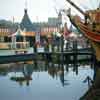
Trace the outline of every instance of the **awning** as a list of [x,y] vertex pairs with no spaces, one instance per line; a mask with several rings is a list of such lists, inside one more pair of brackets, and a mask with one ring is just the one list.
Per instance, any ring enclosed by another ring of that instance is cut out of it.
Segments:
[[35,32],[29,32],[23,31],[20,29],[18,29],[14,34],[13,32],[12,36],[35,36]]

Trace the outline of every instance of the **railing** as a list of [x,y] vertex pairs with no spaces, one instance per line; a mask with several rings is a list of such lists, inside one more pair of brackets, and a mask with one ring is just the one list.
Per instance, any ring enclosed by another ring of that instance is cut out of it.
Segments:
[[22,49],[30,47],[29,42],[15,42],[17,43],[12,43],[12,48],[19,49],[21,48]]
[[14,42],[16,43],[8,42],[1,42],[0,45],[0,49],[22,49],[30,47],[30,46],[29,42]]
[[10,49],[11,47],[11,43],[6,42],[8,43],[2,42],[0,42],[0,49]]

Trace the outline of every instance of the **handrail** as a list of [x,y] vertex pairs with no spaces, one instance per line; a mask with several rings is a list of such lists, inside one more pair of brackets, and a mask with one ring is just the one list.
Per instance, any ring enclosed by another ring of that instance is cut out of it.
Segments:
[[30,47],[30,46],[29,42],[14,42],[16,43],[12,42],[14,43],[10,42],[0,42],[0,48],[3,49],[14,49],[21,48],[19,49],[24,48]]

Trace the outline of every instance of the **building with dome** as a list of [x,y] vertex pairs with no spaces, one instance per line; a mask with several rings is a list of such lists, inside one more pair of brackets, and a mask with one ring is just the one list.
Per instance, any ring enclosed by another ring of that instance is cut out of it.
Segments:
[[24,15],[20,24],[21,29],[24,30],[24,29],[28,32],[35,32],[36,30],[33,25],[28,15],[27,9],[25,7],[24,11]]
[[25,8],[24,11],[24,15],[20,24],[20,29],[23,31],[26,38],[26,40],[30,42],[30,46],[33,46],[35,42],[35,38],[36,30],[31,21],[28,15],[27,8]]

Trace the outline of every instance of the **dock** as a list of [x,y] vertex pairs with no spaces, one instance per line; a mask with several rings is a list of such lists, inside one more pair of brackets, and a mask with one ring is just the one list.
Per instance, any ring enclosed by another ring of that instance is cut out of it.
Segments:
[[42,52],[36,53],[24,54],[12,55],[4,56],[0,56],[0,64],[3,63],[17,62],[23,61],[27,61],[34,60],[32,61],[36,60],[37,56],[37,55],[41,55],[43,57],[49,57],[47,59],[51,57],[52,55],[56,55],[60,57],[62,57],[62,59],[67,56],[71,56],[84,55],[88,55],[92,56],[93,54],[93,52],[86,49],[82,49],[82,50],[73,51],[61,52]]

